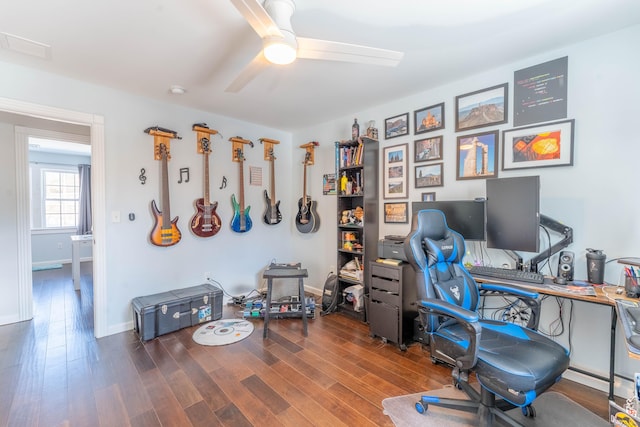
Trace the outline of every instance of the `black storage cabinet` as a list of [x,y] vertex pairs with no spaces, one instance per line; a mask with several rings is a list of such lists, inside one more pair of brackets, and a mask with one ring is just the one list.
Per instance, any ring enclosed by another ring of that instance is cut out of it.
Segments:
[[132,300],[132,304],[134,320],[134,330],[143,342],[180,329],[219,319],[222,317],[222,306],[223,294],[221,290],[210,284],[203,284],[196,286],[174,290],[146,296],[137,297]]

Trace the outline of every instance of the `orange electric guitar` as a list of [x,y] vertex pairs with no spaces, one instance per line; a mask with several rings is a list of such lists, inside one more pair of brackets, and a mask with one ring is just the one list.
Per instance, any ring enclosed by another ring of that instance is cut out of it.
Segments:
[[177,133],[166,129],[156,127],[146,129],[145,132],[154,136],[155,148],[155,158],[161,160],[161,189],[162,211],[158,209],[156,202],[152,199],[151,208],[155,221],[154,226],[150,234],[150,239],[151,243],[157,246],[173,246],[181,240],[181,233],[177,226],[178,216],[171,221],[168,176],[168,161],[170,157],[168,145],[169,143],[169,138],[178,138]]
[[219,202],[210,202],[209,187],[209,155],[211,151],[211,143],[207,135],[218,132],[210,130],[203,124],[198,125],[194,125],[193,129],[198,132],[198,152],[203,153],[204,163],[204,197],[197,199],[194,203],[196,211],[191,220],[191,229],[194,234],[200,237],[211,237],[218,233],[221,227],[221,220],[216,211]]

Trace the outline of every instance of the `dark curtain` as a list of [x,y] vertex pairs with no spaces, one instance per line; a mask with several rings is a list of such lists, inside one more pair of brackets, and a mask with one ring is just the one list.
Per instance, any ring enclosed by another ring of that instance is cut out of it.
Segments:
[[91,197],[91,166],[87,164],[81,164],[77,166],[79,170],[80,202],[79,213],[78,230],[77,235],[92,234],[92,220]]

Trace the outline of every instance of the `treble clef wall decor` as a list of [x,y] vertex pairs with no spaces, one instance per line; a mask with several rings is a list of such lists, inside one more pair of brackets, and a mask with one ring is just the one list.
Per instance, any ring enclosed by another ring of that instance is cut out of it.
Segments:
[[146,182],[147,177],[145,175],[146,171],[145,168],[141,168],[139,178],[140,181],[143,186]]

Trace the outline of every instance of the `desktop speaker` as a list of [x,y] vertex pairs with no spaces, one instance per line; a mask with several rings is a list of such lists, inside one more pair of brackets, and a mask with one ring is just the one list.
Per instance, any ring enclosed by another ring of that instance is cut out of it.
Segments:
[[573,280],[574,272],[574,253],[569,251],[561,251],[559,255],[558,270],[557,277],[562,280],[566,282]]

